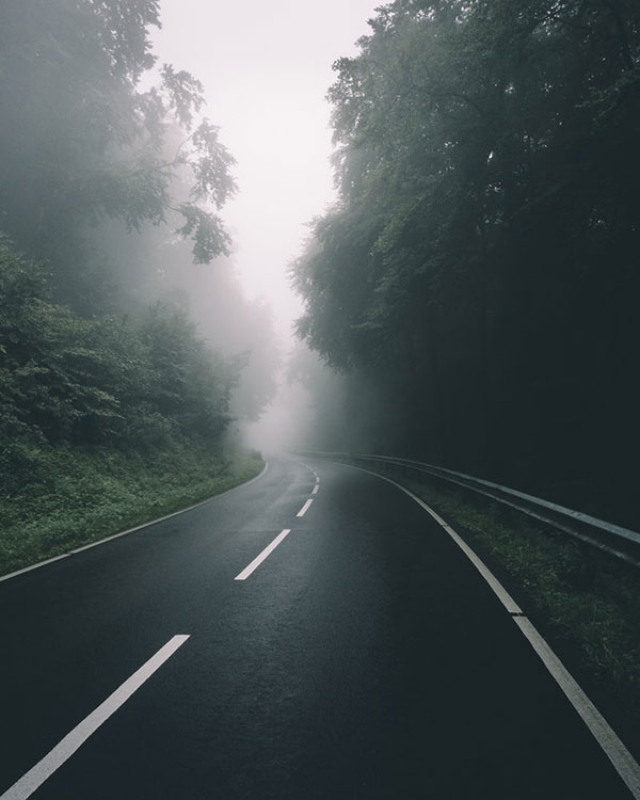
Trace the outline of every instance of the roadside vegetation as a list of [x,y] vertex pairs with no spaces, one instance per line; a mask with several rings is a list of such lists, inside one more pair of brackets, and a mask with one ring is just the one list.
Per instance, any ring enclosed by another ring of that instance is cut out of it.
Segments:
[[138,319],[117,315],[83,318],[51,298],[51,281],[40,267],[18,256],[7,243],[0,242],[0,478],[3,489],[0,499],[0,570],[3,574],[209,497],[257,474],[263,464],[258,456],[244,454],[234,441],[230,399],[239,375],[238,365],[215,354],[197,337],[195,328],[182,311],[159,303]]
[[139,453],[105,449],[80,451],[68,448],[34,448],[29,455],[32,476],[14,495],[1,497],[0,506],[0,576],[182,509],[221,493],[258,475],[265,463],[256,452],[246,453],[230,449],[228,454],[210,451],[206,446],[172,443],[142,457]]

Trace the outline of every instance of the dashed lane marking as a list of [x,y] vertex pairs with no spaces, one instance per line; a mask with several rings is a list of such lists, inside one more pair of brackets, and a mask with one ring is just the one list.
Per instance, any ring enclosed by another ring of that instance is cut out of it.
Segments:
[[303,517],[313,502],[313,499],[308,499],[305,503],[301,510],[295,515],[299,518]]
[[40,761],[1,796],[0,800],[26,800],[61,766],[71,757],[92,734],[128,700],[190,637],[186,635],[176,635],[166,644],[88,716],[68,734]]
[[31,565],[13,572],[0,576],[0,582],[6,581],[37,569],[54,562],[102,545],[124,536],[149,528],[164,521],[201,507],[227,495],[237,492],[247,487],[264,476],[269,468],[269,463],[265,460],[265,466],[258,476],[246,482],[205,500],[157,519],[152,520],[127,530],[112,535],[102,539],[74,549],[69,552],[60,555]]
[[235,580],[240,581],[246,580],[257,568],[286,537],[290,533],[290,529],[285,529],[240,573],[236,576]]

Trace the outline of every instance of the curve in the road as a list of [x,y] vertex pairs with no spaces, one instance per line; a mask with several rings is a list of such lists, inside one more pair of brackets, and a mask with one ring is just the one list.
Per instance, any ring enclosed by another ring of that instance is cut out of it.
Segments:
[[360,467],[355,467],[390,483],[409,496],[425,510],[448,534],[474,565],[518,626],[563,692],[599,744],[630,791],[635,800],[640,800],[640,766],[608,723],[530,620],[483,561],[452,527],[426,503],[407,488],[387,477]]

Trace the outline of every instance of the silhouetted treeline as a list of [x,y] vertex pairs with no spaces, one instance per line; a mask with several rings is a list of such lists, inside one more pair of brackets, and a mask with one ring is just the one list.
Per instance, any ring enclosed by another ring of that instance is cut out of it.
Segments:
[[331,89],[339,203],[314,224],[312,240],[294,270],[294,282],[307,303],[298,331],[331,365],[346,372],[344,411],[366,433],[349,446],[409,454],[518,485],[623,519],[640,518],[635,500],[639,438],[640,383],[637,372],[640,319],[636,306],[640,281],[640,4],[635,0],[399,0],[379,9],[357,57],[336,62],[337,81]]

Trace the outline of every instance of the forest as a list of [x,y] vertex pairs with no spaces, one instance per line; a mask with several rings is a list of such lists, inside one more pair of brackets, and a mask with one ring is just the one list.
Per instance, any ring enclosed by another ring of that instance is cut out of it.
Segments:
[[[279,411],[287,445],[300,448],[404,455],[471,473],[637,528],[640,508],[635,482],[640,433],[637,368],[640,219],[640,6],[636,0],[396,0],[378,8],[354,56],[337,59],[329,92],[336,201],[310,224],[306,246],[290,267],[291,284],[305,305],[296,329],[301,343],[286,367],[291,381],[305,386],[312,399],[310,412],[295,388]],[[275,399],[283,360],[268,305],[245,298],[234,270],[234,244],[223,220],[224,206],[237,192],[234,158],[207,112],[204,87],[197,77],[154,56],[151,35],[161,27],[160,0],[10,0],[0,5],[0,447],[2,563],[8,568],[83,541],[89,529],[103,533],[200,499],[258,472],[263,462],[242,445],[241,425],[260,419]],[[49,530],[42,550],[34,532]]]
[[[237,427],[242,420],[256,419],[273,394],[278,356],[268,308],[244,298],[234,274],[231,240],[219,212],[236,190],[233,157],[220,141],[218,128],[203,115],[203,86],[194,76],[169,64],[159,65],[152,53],[150,33],[160,25],[159,0],[13,0],[0,5],[0,379],[0,521],[4,529],[0,558],[5,569],[85,541],[85,536],[109,532],[211,495],[261,470],[261,460],[243,451]],[[36,530],[47,530],[46,541],[37,542]]]
[[338,374],[328,392],[319,365],[301,357],[297,370],[318,394],[315,434],[308,442],[318,449],[405,455],[485,477],[636,527],[640,522],[637,486],[640,386],[637,373],[640,318],[635,307],[639,289],[640,209],[640,4],[635,0],[399,0],[380,7],[354,57],[338,59],[329,95],[335,151],[333,165],[339,200],[313,223],[306,250],[291,268],[292,279],[306,306],[297,333]]

